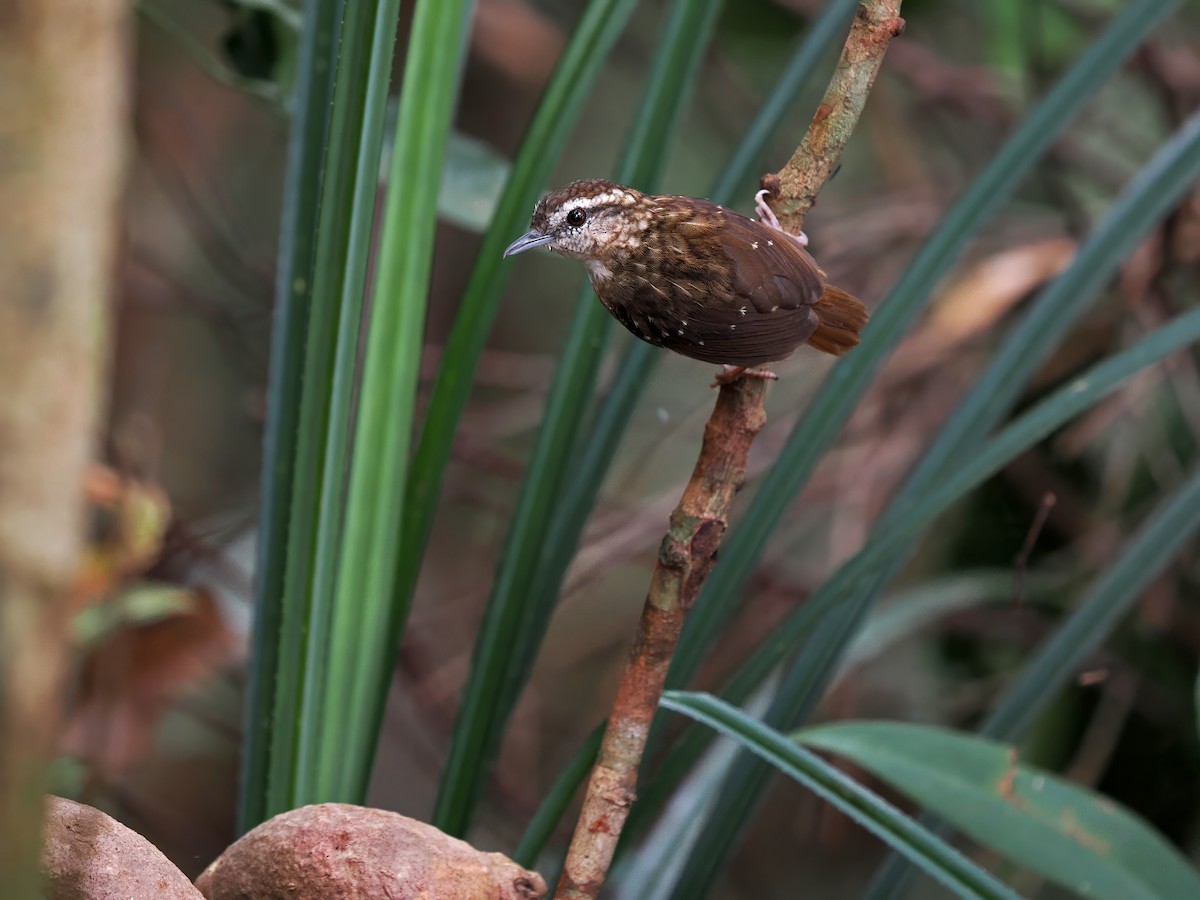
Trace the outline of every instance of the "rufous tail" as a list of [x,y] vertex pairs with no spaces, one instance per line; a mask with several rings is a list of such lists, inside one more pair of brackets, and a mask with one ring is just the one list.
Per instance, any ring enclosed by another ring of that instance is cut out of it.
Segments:
[[823,295],[814,308],[820,322],[819,327],[808,339],[809,345],[823,352],[839,356],[858,345],[860,341],[859,335],[869,318],[866,308],[857,298],[832,285],[826,285]]

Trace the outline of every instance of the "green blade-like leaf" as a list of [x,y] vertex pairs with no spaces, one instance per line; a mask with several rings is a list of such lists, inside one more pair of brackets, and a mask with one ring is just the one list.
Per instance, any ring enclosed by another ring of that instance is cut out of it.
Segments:
[[267,818],[267,784],[277,686],[291,684],[281,666],[294,664],[296,656],[281,652],[285,643],[298,644],[299,628],[284,627],[283,586],[295,464],[305,342],[308,332],[311,278],[315,251],[315,236],[336,66],[331,65],[342,19],[342,0],[308,0],[305,5],[291,127],[287,152],[263,452],[262,499],[258,533],[254,621],[249,667],[238,826],[241,833]]
[[607,55],[636,6],[636,0],[591,0],[565,47],[523,141],[485,237],[444,350],[410,472],[404,512],[404,546],[396,568],[397,596],[411,596],[425,551],[453,438],[472,386],[472,379],[496,314],[510,267],[501,257],[505,246],[525,227],[529,214],[560,154]]
[[717,698],[704,694],[670,691],[663,696],[662,707],[683,713],[742,744],[745,748],[780,771],[799,782],[894,848],[960,897],[1019,897],[1012,890],[912,819],[819,757],[799,746],[792,740]]
[[1081,895],[1110,900],[1156,900],[1200,896],[1200,878],[1181,855],[1139,817],[1101,795],[1042,770],[1016,763],[1016,751],[1008,745],[935,727],[889,722],[849,722],[806,729],[792,736],[804,744],[848,758],[928,810],[934,812],[979,843]]
[[[580,293],[562,361],[552,388],[478,636],[470,674],[456,722],[449,758],[442,776],[434,818],[439,827],[452,834],[461,833],[467,825],[519,691],[517,673],[528,673],[527,659],[535,652],[533,633],[544,634],[544,625],[534,621],[531,586],[546,532],[573,446],[595,385],[610,319],[587,287]],[[618,181],[649,188],[665,164],[666,150],[720,5],[719,0],[674,0],[655,62],[617,174]]]
[[410,598],[394,593],[394,575],[400,550],[401,523],[427,296],[432,265],[437,194],[457,91],[464,27],[472,0],[419,0],[414,15],[406,61],[368,333],[333,611],[327,690],[329,699],[320,722],[321,767],[318,793],[361,803],[365,798],[385,700]]
[[[317,250],[312,277],[314,301],[305,354],[299,428],[301,437],[294,472],[292,519],[289,527],[284,591],[287,608],[296,614],[303,642],[296,651],[296,680],[285,681],[284,706],[276,713],[278,738],[286,743],[273,757],[291,768],[289,780],[272,777],[273,813],[303,805],[312,782],[306,777],[306,756],[314,745],[305,730],[312,728],[314,705],[321,704],[320,680],[315,676],[327,659],[328,604],[313,595],[318,553],[332,550],[317,543],[323,507],[328,501],[340,507],[342,497],[325,484],[326,459],[331,443],[339,454],[345,451],[346,433],[330,431],[331,407],[345,408],[334,399],[337,361],[347,356],[347,345],[357,345],[357,319],[361,310],[362,282],[357,293],[348,289],[352,240],[362,240],[361,221],[355,229],[355,215],[363,213],[363,143],[367,96],[373,67],[372,40],[377,22],[376,10],[353,5],[346,13],[341,42],[334,52],[337,66],[327,162],[317,232]],[[283,756],[290,749],[290,764]]]
[[813,402],[797,424],[750,505],[725,541],[720,565],[715,568],[690,615],[668,677],[668,687],[681,687],[691,680],[707,648],[726,624],[771,534],[868,387],[873,376],[924,307],[939,280],[951,269],[976,232],[1000,209],[1041,156],[1083,106],[1174,4],[1173,0],[1139,0],[1124,11],[1028,116],[962,197],[950,209],[891,291],[873,312],[859,347],[838,362]]
[[[968,453],[1013,403],[1049,349],[1083,315],[1095,290],[1133,249],[1142,235],[1169,209],[1200,173],[1196,158],[1200,152],[1200,116],[1193,117],[1134,180],[1076,258],[1070,271],[1049,286],[1008,336],[991,365],[951,417],[883,516],[882,524],[903,518],[904,509],[940,478],[941,471],[954,454]],[[870,585],[863,588],[850,607],[867,606],[902,565],[908,553],[906,548],[881,568]],[[905,867],[901,860],[892,860],[882,871],[870,895],[877,898],[897,895]]]
[[[342,686],[332,667],[337,664],[335,616],[347,614],[336,605],[335,586],[341,554],[340,538],[345,514],[345,473],[351,444],[350,433],[360,346],[361,323],[377,195],[378,173],[399,8],[398,0],[365,5],[375,17],[359,29],[367,41],[367,79],[361,97],[345,98],[361,109],[353,181],[347,187],[350,196],[349,227],[338,261],[340,283],[328,287],[340,293],[336,340],[325,407],[326,442],[323,454],[311,560],[298,560],[297,568],[308,567],[307,659],[304,673],[294,805],[352,797],[335,791],[331,781],[349,768],[329,746],[325,718],[341,706],[331,698]],[[350,11],[346,26],[356,23],[365,10],[361,8]],[[335,124],[337,119],[336,103],[344,98],[335,93]],[[319,270],[315,288],[323,289]]]
[[[1064,624],[1040,648],[979,731],[984,735],[1010,741],[1018,741],[1089,654],[1103,641],[1170,559],[1178,553],[1182,544],[1200,531],[1200,472],[1196,473],[1181,489],[1173,493],[1124,550],[1119,560],[1098,579],[1086,599]],[[888,860],[875,879],[868,895],[884,897],[900,895],[915,875],[903,860]]]
[[[939,515],[1017,456],[1105,397],[1135,373],[1200,339],[1200,308],[1172,321],[1128,349],[1098,365],[1029,410],[1003,430],[907,511],[905,519],[879,533],[832,578],[828,592],[823,588],[805,604],[815,608],[803,617],[795,614],[779,627],[734,679],[742,693],[748,693],[769,674],[796,645],[790,641],[798,630],[812,627],[812,616],[834,610],[845,593],[868,581],[876,569],[906,547],[912,533],[928,526]],[[756,803],[768,774],[752,760],[743,758],[736,763],[711,818],[722,823],[742,822]],[[720,867],[714,860],[729,851],[733,834],[712,827],[705,832],[680,883],[680,897],[696,896]],[[769,714],[785,722],[803,716],[819,694],[814,688],[812,664],[791,666]],[[825,646],[845,639],[845,620],[831,613],[821,619],[809,644],[812,653],[823,654]]]
[[[938,469],[926,471],[916,490],[907,490],[879,526],[884,535],[907,532],[911,540],[918,532],[908,512],[921,506],[930,495],[937,495],[947,481],[945,470],[983,442],[982,436],[992,427],[1036,372],[1041,357],[1087,309],[1100,290],[1143,237],[1188,190],[1200,174],[1200,114],[1195,115],[1158,152],[1132,182],[1078,252],[1070,267],[1044,290],[1006,340],[1003,347],[935,442]],[[809,670],[803,680],[810,696],[783,700],[810,709],[855,630],[855,622],[865,615],[879,581],[874,579],[860,586],[852,602],[840,604],[829,634],[796,664]],[[839,573],[819,590],[846,596],[856,588]],[[892,569],[908,548],[903,545],[895,547],[883,565]],[[855,568],[854,577],[865,573]]]
[[[592,431],[581,444],[582,457],[561,489],[552,521],[547,528],[532,591],[537,592],[529,617],[533,628],[548,622],[568,567],[610,465],[659,354],[655,347],[636,341],[622,359],[615,382],[600,405]],[[827,52],[857,5],[857,0],[832,0],[800,42],[709,195],[716,203],[729,203],[738,184],[747,179],[773,133],[780,127],[796,94],[810,78],[823,53]],[[529,631],[530,646],[524,652],[511,654],[519,668],[514,669],[507,690],[514,696],[525,684],[544,635],[544,626],[537,635]],[[546,836],[534,830],[546,813],[548,801],[544,801],[520,844],[540,850]],[[578,769],[571,790],[578,788],[588,771]],[[645,806],[641,803],[634,811],[634,817]],[[518,854],[515,859],[529,859]]]
[[[1028,336],[1027,323],[1031,320],[1043,326],[1053,341],[1079,316],[1120,263],[1134,248],[1140,238],[1182,195],[1200,173],[1200,118],[1198,114],[1164,145],[1131,184],[1078,253],[1070,268],[1042,293],[1015,333]],[[766,720],[778,728],[792,728],[802,722],[817,704],[842,653],[866,615],[875,593],[871,582],[856,584],[867,573],[857,568],[846,567],[817,591],[846,598],[859,591],[852,602],[841,602],[791,668]],[[769,774],[764,767],[749,760],[736,766],[727,790],[711,815],[723,824],[723,830],[709,830],[694,852],[695,873],[686,875],[681,884],[694,893],[712,878],[731,847],[739,826],[755,805]],[[983,410],[979,417],[972,416],[975,436],[982,435],[1036,370],[1046,335],[1031,336],[1011,353],[1001,352],[984,378],[987,394],[973,397],[970,404]],[[894,515],[886,519],[912,538],[923,525],[907,513],[938,493],[947,480],[944,460],[931,481]],[[889,559],[879,559],[875,565],[894,566],[905,550],[904,542],[891,548]],[[1026,350],[1026,343],[1033,343],[1032,353]]]
[[267,438],[264,449],[265,492],[251,699],[241,825],[245,827],[294,805],[297,759],[300,754],[302,687],[310,661],[305,635],[311,632],[309,578],[327,437],[328,408],[346,271],[347,246],[355,213],[354,186],[358,177],[364,103],[371,67],[370,40],[375,18],[365,10],[350,11],[343,22],[342,4],[312,1],[306,9],[309,26],[304,32],[296,125],[290,150],[272,359]]
[[[617,376],[599,408],[594,424],[586,440],[579,441],[579,460],[561,486],[552,521],[546,530],[531,591],[535,596],[531,618],[534,623],[546,623],[557,600],[562,584],[602,485],[640,397],[663,351],[641,341],[632,343],[617,367]],[[791,101],[812,73],[823,52],[827,52],[852,13],[858,0],[836,0],[828,5],[801,42],[709,195],[715,203],[726,204],[732,201],[734,186],[746,178],[774,131],[779,127]],[[520,668],[514,671],[510,692],[523,688],[545,631],[532,635],[530,645],[514,656]]]
[[[579,495],[593,485],[585,468],[593,458],[594,439],[580,440],[611,323],[608,313],[596,301],[589,284],[580,290],[567,344],[577,351],[565,353],[549,397],[510,535],[509,551],[524,547],[519,595],[523,600],[523,621],[505,658],[504,688],[497,707],[500,721],[507,718],[527,680],[545,634],[561,582],[595,499],[595,490],[586,499]],[[675,3],[671,8],[647,91],[616,172],[617,181],[652,190],[659,180],[667,158],[666,147],[683,110],[688,91],[708,43],[722,3],[718,0]],[[522,516],[540,497],[542,502],[536,516]],[[569,521],[564,513],[568,507],[579,515]],[[575,465],[578,448],[585,454],[581,464]]]
[[[889,595],[883,608],[872,613],[847,648],[839,668],[840,672],[859,666],[883,654],[886,650],[948,615],[988,604],[1012,604],[1014,600],[1015,577],[1013,572],[1001,570],[957,572],[906,588]],[[1038,598],[1064,586],[1064,578],[1029,577],[1024,585],[1021,603],[1037,602]]]

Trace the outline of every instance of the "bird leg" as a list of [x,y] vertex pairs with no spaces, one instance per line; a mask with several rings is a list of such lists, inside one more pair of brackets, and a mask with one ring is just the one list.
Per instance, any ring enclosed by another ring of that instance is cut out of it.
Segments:
[[792,234],[782,228],[775,214],[765,200],[765,195],[771,192],[764,189],[757,192],[755,196],[756,206],[756,212],[761,222],[780,232],[796,243],[802,248],[806,248],[809,242],[807,236],[802,232],[797,235]]
[[767,380],[778,380],[778,375],[773,372],[763,369],[750,368],[745,366],[738,366],[724,365],[721,371],[716,374],[710,387],[716,388],[722,385],[731,384],[742,378],[757,378]]

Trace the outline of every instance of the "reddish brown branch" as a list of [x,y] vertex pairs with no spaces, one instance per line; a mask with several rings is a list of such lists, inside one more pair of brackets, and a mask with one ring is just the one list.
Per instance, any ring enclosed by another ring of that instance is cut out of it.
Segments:
[[620,683],[598,759],[590,779],[586,797],[556,897],[594,898],[604,879],[635,794],[638,769],[653,718],[686,614],[714,563],[716,552],[727,526],[727,518],[732,499],[743,481],[750,444],[766,419],[763,401],[767,381],[750,377],[721,387],[716,406],[707,424],[699,459],[679,505],[672,514],[668,532],[661,545],[635,642]]
[[765,177],[761,186],[772,192],[772,203],[783,227],[788,230],[798,232],[819,191],[837,166],[843,149],[861,114],[891,39],[904,31],[904,21],[899,15],[901,0],[862,0],[857,9],[854,23],[849,33],[836,69],[824,96],[814,115],[805,138],[791,158],[778,174]]
[[[765,421],[765,380],[745,378],[722,386],[705,434],[698,461],[661,546],[634,644],[618,689],[597,762],[592,774],[555,898],[571,900],[596,897],[603,883],[635,795],[638,770],[685,616],[713,565],[724,532],[731,501],[744,480],[747,457],[752,440]],[[833,170],[860,115],[890,39],[904,29],[898,14],[901,0],[862,0],[836,72],[801,147],[778,175],[765,178],[763,186],[772,191],[784,226],[797,231],[820,188]]]

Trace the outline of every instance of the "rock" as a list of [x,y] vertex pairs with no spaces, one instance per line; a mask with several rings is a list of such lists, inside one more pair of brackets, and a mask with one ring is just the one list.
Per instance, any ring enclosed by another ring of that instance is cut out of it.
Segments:
[[199,900],[202,896],[183,873],[146,839],[97,809],[60,797],[47,797],[43,835],[42,868],[49,883],[46,897],[51,900]]
[[333,803],[308,806],[276,816],[243,836],[206,869],[195,884],[207,900],[273,900],[378,900],[534,900],[545,895],[547,887],[539,874],[524,869],[501,854],[481,852],[427,824],[393,812]]

